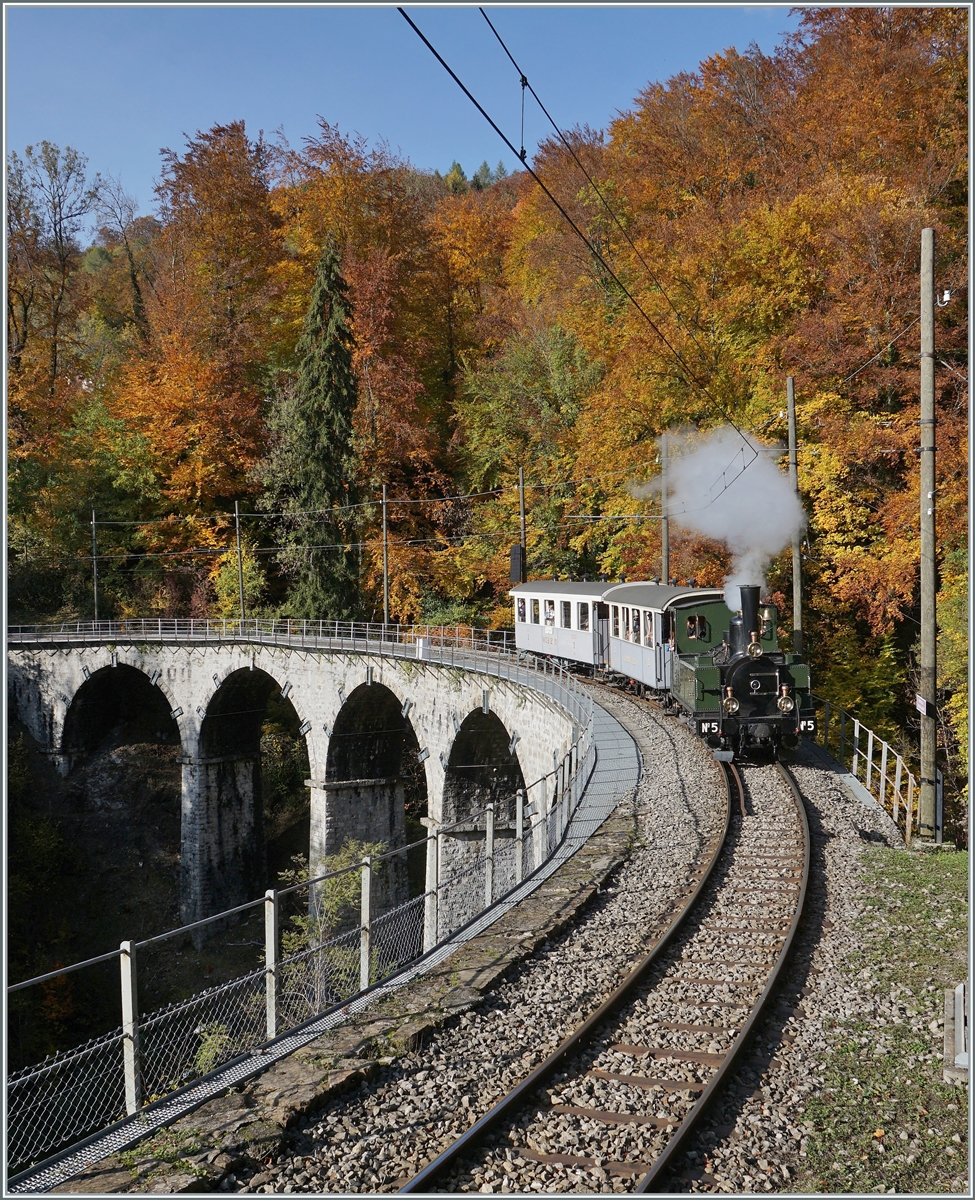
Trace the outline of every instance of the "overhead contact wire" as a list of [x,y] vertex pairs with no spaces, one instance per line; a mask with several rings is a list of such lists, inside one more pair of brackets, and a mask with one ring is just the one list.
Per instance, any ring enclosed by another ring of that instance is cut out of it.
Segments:
[[[657,335],[689,378],[718,408],[753,453],[754,458],[758,456],[743,432],[728,414],[725,408],[707,389],[680,353],[671,343],[617,275],[603,256],[589,240],[533,168],[524,160],[525,168],[562,216],[566,222],[612,279],[648,325]],[[451,77],[515,156],[520,156],[511,142],[401,6],[397,8],[400,13]]]

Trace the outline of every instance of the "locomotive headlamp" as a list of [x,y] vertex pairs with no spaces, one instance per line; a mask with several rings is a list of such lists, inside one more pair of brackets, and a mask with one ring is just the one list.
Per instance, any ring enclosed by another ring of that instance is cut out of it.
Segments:
[[747,654],[753,658],[759,658],[763,653],[763,649],[759,642],[757,633],[754,631],[751,635],[752,640],[746,649]]
[[739,711],[740,703],[734,695],[731,686],[725,688],[725,695],[722,701],[722,707],[725,712],[729,714],[733,714]]
[[792,712],[795,708],[795,701],[789,694],[789,690],[788,685],[781,685],[781,693],[777,700],[777,706],[780,711],[784,713]]

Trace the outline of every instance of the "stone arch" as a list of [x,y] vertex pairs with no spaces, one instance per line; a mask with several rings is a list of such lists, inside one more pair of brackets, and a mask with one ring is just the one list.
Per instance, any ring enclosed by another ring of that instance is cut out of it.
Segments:
[[525,781],[516,752],[508,748],[512,737],[497,714],[477,709],[468,714],[456,733],[445,770],[442,812],[442,823],[467,822],[490,802],[494,802],[496,826],[513,826],[517,791],[525,788]]
[[[308,807],[303,781],[308,772],[307,726],[288,694],[283,696],[280,683],[263,669],[246,667],[231,671],[214,689],[201,722],[197,757],[193,764],[196,817],[184,833],[187,849],[185,871],[187,891],[196,890],[198,911],[207,914],[252,899],[270,885],[277,886],[277,873],[287,865],[287,846],[283,853],[275,853],[279,833],[276,811],[265,788],[262,731],[269,716],[276,717],[288,743],[300,748],[296,774],[301,798],[294,806],[295,823],[301,824],[300,842],[290,848],[292,853],[307,847]],[[190,838],[199,858],[192,873],[189,864]]]
[[172,705],[163,688],[138,668],[125,664],[101,667],[90,675],[74,694],[64,719],[60,750],[70,771],[83,759],[99,750],[145,742],[180,745],[181,737],[178,723],[171,715]]
[[[333,855],[349,840],[385,843],[389,850],[406,845],[426,836],[421,820],[429,814],[426,773],[419,759],[419,744],[412,724],[397,694],[383,684],[374,682],[359,685],[344,701],[329,736],[324,785],[327,810],[325,852]],[[387,863],[374,907],[387,907],[423,890],[423,855],[412,853],[408,862],[397,857]]]

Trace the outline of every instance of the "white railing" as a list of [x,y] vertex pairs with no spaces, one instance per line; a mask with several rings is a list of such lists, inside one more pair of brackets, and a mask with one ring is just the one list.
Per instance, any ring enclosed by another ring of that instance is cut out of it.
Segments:
[[906,845],[910,845],[917,816],[915,798],[917,791],[916,780],[901,753],[846,711],[815,695],[813,699],[819,711],[819,743],[839,761],[880,803],[903,833]]
[[235,620],[135,618],[108,622],[66,622],[8,628],[8,645],[75,645],[176,643],[181,644],[255,644],[293,647],[308,650],[340,650],[427,661],[436,664],[484,672],[510,681],[523,682],[546,692],[564,706],[578,725],[587,725],[592,718],[592,700],[575,676],[557,662],[516,649],[511,631],[479,629],[469,626],[399,625],[381,623],[259,619]]
[[[573,707],[579,735],[551,772],[509,797],[503,814],[492,804],[457,823],[431,828],[424,839],[287,888],[273,889],[248,903],[141,941],[127,940],[116,950],[8,986],[8,1014],[21,1003],[18,994],[33,988],[31,1007],[41,1006],[44,986],[118,958],[121,1026],[8,1075],[7,1101],[8,1167],[14,1172],[138,1112],[140,1108],[391,977],[474,920],[544,864],[559,846],[595,765],[591,702],[566,673],[549,663],[534,670],[509,651],[493,647],[484,655]],[[146,1014],[139,1010],[139,975],[164,944],[184,960],[194,952],[190,936],[207,926],[234,923],[238,934],[249,919],[262,924],[262,961],[248,972]],[[309,923],[309,944],[288,955],[281,954],[281,924],[289,915],[322,912],[322,898],[355,871],[359,880],[348,880],[359,910],[331,921]],[[109,636],[147,638],[143,623],[129,629],[57,629],[57,636],[103,641]],[[410,853],[424,856],[424,886],[420,894],[404,899]],[[440,644],[436,650],[466,654],[480,653],[477,637],[461,645]],[[50,633],[36,629],[11,631],[22,642],[48,640]],[[195,623],[195,635],[213,639],[219,623]],[[323,637],[306,630],[286,636]]]

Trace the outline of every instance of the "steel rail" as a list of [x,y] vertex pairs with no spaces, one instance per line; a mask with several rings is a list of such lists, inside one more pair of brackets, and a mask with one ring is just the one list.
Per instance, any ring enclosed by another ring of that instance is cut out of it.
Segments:
[[399,1189],[399,1194],[427,1191],[430,1183],[444,1172],[502,1118],[517,1108],[527,1095],[558,1068],[565,1060],[611,1012],[621,1004],[656,962],[695,907],[696,903],[722,856],[728,841],[733,803],[732,772],[725,772],[726,798],[724,827],[702,876],[679,911],[648,954],[609,995],[596,1010],[537,1067],[509,1093],[445,1150]]
[[794,915],[788,932],[762,992],[756,1001],[745,1023],[733,1041],[728,1054],[648,1172],[634,1189],[638,1193],[654,1193],[663,1191],[663,1184],[669,1168],[691,1134],[695,1129],[739,1060],[774,990],[788,957],[802,915],[809,882],[811,846],[807,814],[800,790],[791,773],[780,763],[776,763],[777,769],[791,791],[801,821],[804,844],[802,878]]

